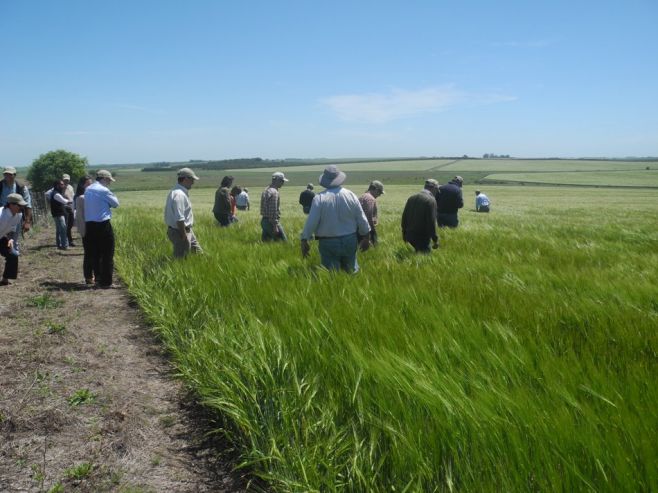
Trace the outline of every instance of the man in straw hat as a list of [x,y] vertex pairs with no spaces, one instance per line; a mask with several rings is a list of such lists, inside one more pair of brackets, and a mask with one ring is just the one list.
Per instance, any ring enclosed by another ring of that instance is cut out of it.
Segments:
[[115,246],[115,238],[111,223],[112,213],[111,209],[120,206],[117,198],[109,189],[110,184],[115,181],[110,172],[106,170],[99,170],[96,174],[96,181],[87,187],[85,191],[85,204],[84,208],[85,224],[88,252],[91,261],[93,273],[98,287],[105,289],[113,287],[113,261]]
[[0,286],[9,285],[9,279],[16,279],[18,271],[18,253],[15,248],[15,243],[16,227],[21,224],[23,208],[27,206],[27,203],[19,193],[12,193],[7,196],[5,206],[0,208],[0,253],[5,259],[5,267],[0,282]]
[[173,245],[173,254],[175,258],[183,258],[190,253],[202,253],[202,249],[197,240],[192,228],[194,221],[192,208],[192,204],[189,198],[189,191],[193,185],[200,178],[189,168],[181,168],[177,173],[177,184],[172,188],[167,197],[164,213],[164,218],[168,227],[167,232],[167,236]]
[[[310,247],[309,241],[315,236],[319,243],[319,250],[322,265],[331,270],[342,270],[352,273],[357,272],[359,268],[356,257],[357,247],[359,243],[362,250],[367,250],[369,246],[369,234],[370,228],[366,217],[356,195],[349,190],[341,186],[347,176],[334,165],[326,167],[319,179],[320,185],[326,189],[314,197],[301,237],[301,249],[303,258],[309,255]],[[359,242],[358,236],[362,238]]]

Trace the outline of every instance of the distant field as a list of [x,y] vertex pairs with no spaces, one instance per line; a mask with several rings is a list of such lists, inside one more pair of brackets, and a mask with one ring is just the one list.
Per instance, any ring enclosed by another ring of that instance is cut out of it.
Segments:
[[484,181],[504,181],[534,183],[579,185],[598,186],[622,186],[645,187],[658,187],[658,168],[649,170],[584,172],[540,173],[504,173],[488,175]]
[[625,170],[644,170],[648,166],[653,169],[658,169],[658,162],[614,161],[564,160],[526,160],[504,159],[493,159],[483,160],[460,160],[443,168],[442,171],[460,171],[519,172],[523,171],[530,172],[568,171]]
[[[351,163],[341,163],[338,165],[341,170],[346,171],[414,171],[427,170],[453,162],[453,160],[406,160],[404,161],[357,162]],[[307,166],[298,166],[287,168],[265,168],[238,170],[229,170],[233,173],[264,172],[271,172],[283,169],[299,172],[322,170],[325,165],[309,165]]]

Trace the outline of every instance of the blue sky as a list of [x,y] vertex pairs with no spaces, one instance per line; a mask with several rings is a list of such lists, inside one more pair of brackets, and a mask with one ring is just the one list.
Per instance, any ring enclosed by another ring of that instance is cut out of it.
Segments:
[[270,1],[150,0],[76,1],[0,0],[0,165],[26,165],[45,151],[62,148],[87,156],[91,164],[255,157],[273,158],[420,156],[506,154],[519,157],[658,156],[658,4],[657,0],[591,1],[438,1]]

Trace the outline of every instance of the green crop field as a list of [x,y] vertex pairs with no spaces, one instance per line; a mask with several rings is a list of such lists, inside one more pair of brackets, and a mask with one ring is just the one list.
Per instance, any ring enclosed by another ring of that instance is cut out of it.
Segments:
[[[485,190],[493,202],[492,214],[473,213],[474,186],[465,186],[460,228],[441,232],[441,248],[428,256],[417,256],[400,239],[399,219],[405,201],[420,185],[389,185],[379,201],[381,246],[359,255],[361,272],[354,276],[322,270],[315,244],[310,259],[300,258],[298,237],[305,219],[297,203],[301,183],[282,188],[282,222],[291,240],[286,244],[261,244],[257,198],[266,180],[251,190],[253,210],[239,213],[240,222],[228,229],[217,228],[211,214],[213,189],[192,189],[197,234],[206,254],[173,262],[162,218],[166,190],[119,194],[122,204],[114,219],[118,239],[117,262],[119,273],[170,351],[181,375],[207,406],[222,416],[217,429],[236,445],[244,467],[268,482],[274,491],[658,491],[658,390],[656,385],[658,338],[658,197],[654,190],[616,190],[614,204],[601,200],[600,190],[523,186],[488,186]],[[348,174],[348,187],[361,194],[368,180]]]
[[485,177],[484,181],[502,181],[532,183],[559,184],[599,186],[621,186],[644,187],[658,187],[658,167],[648,170],[620,171],[572,172],[548,173],[510,173],[492,174]]
[[622,171],[643,170],[649,167],[654,170],[658,169],[658,162],[591,160],[533,160],[511,159],[490,159],[470,160],[466,159],[444,166],[443,171],[461,172],[466,171],[503,172],[516,172],[583,171],[604,171],[617,170]]

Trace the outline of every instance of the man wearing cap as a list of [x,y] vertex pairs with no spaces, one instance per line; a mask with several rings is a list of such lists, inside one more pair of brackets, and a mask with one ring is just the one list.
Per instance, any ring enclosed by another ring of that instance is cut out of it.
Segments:
[[23,209],[22,220],[16,227],[16,234],[14,238],[14,248],[18,253],[19,249],[19,240],[21,231],[24,233],[30,230],[32,223],[32,207],[31,196],[27,185],[19,183],[16,179],[17,170],[13,167],[5,167],[3,171],[3,178],[0,182],[0,205],[6,205],[8,196],[13,193],[17,193],[22,196],[26,204]]
[[194,221],[192,206],[189,196],[189,191],[193,185],[200,178],[189,168],[181,168],[177,174],[177,184],[172,188],[167,197],[164,214],[164,218],[168,227],[167,232],[167,236],[173,245],[173,254],[175,258],[184,258],[190,253],[202,253],[202,249],[196,238],[192,228]]
[[367,191],[358,198],[370,226],[370,241],[373,246],[376,246],[378,241],[376,230],[376,226],[378,222],[377,202],[376,199],[380,196],[384,194],[384,187],[382,182],[376,180],[371,182]]
[[[359,268],[356,256],[358,245],[364,252],[369,246],[369,224],[357,197],[353,192],[341,186],[347,176],[334,165],[327,166],[319,179],[321,185],[326,189],[314,197],[309,215],[306,221],[301,237],[301,250],[303,258],[309,255],[310,247],[309,241],[315,236],[319,243],[319,249],[322,265],[331,270],[343,270],[350,273],[358,272]],[[357,234],[362,238],[359,243]]]
[[435,249],[439,247],[439,241],[436,232],[436,209],[437,207],[435,197],[439,188],[439,183],[433,179],[426,179],[423,191],[411,196],[407,201],[402,216],[401,224],[403,241],[410,243],[414,248],[416,252],[426,253],[430,253],[430,239],[432,242],[432,248]]
[[260,206],[262,234],[262,242],[273,241],[288,241],[285,232],[280,223],[280,199],[278,189],[282,187],[284,183],[288,181],[282,172],[275,172],[272,176],[271,184],[262,192]]
[[73,242],[72,233],[72,229],[74,225],[75,216],[74,215],[73,201],[75,192],[70,182],[70,175],[65,173],[64,173],[61,178],[65,185],[65,189],[63,195],[69,202],[70,205],[65,205],[65,216],[67,237],[69,246],[74,247],[75,245]]
[[88,251],[92,266],[93,273],[98,287],[105,289],[112,287],[114,260],[115,239],[111,223],[112,214],[111,209],[120,206],[117,198],[109,189],[110,184],[115,181],[110,172],[106,170],[99,170],[96,174],[96,181],[87,187],[85,191],[85,205],[84,210],[86,237],[88,244]]
[[461,176],[456,176],[447,184],[440,186],[436,197],[437,207],[437,222],[440,227],[448,227],[455,228],[459,225],[458,214],[458,209],[462,208],[464,204],[463,202],[462,189],[463,180]]
[[309,214],[312,202],[315,196],[315,192],[313,191],[314,187],[312,183],[308,183],[306,189],[302,191],[299,197],[299,204],[302,205],[303,210],[304,214]]
[[491,204],[489,198],[483,193],[479,190],[475,190],[476,200],[475,202],[476,212],[486,213],[490,212],[490,206]]
[[0,253],[5,259],[5,267],[0,282],[0,286],[9,285],[9,279],[16,279],[18,271],[18,253],[15,248],[15,237],[17,234],[17,226],[21,224],[23,208],[28,206],[22,195],[16,193],[9,194],[4,202],[5,206],[0,208]]

